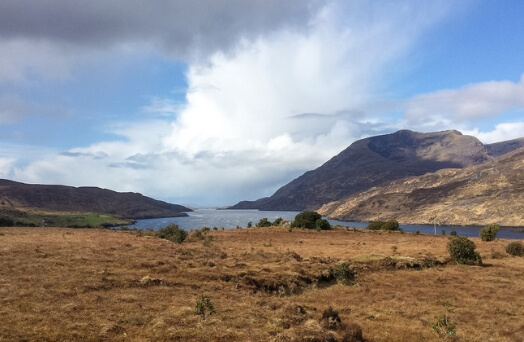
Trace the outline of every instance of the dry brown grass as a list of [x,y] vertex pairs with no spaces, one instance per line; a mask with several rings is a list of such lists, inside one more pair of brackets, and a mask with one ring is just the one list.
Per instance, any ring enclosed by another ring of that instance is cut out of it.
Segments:
[[[275,228],[261,228],[208,232],[213,238],[210,246],[204,246],[202,240],[193,239],[180,245],[134,232],[100,230],[45,228],[0,228],[0,341],[297,341],[326,340],[330,336],[340,341],[359,325],[367,341],[430,341],[439,339],[431,326],[444,311],[443,302],[451,303],[448,313],[451,321],[457,324],[457,341],[522,341],[524,334],[524,257],[506,257],[504,250],[507,240],[484,242],[474,239],[486,267],[447,265],[418,269],[423,260],[445,261],[447,237],[379,232],[367,232],[342,229],[321,232]],[[330,273],[339,261],[348,261],[358,272],[355,285],[344,285],[335,281]],[[330,306],[337,310],[342,321],[340,329],[329,332],[320,322],[323,311]],[[203,320],[195,312],[196,301],[203,295],[210,297],[217,312]]]

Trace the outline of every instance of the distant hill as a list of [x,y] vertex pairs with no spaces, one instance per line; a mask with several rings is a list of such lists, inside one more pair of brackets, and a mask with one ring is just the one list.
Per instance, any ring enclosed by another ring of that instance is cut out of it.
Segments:
[[74,187],[58,185],[40,185],[26,184],[3,179],[0,179],[0,210],[36,210],[58,212],[70,212],[97,213],[115,215],[131,219],[136,219],[183,216],[187,216],[186,212],[193,211],[186,207],[157,200],[135,193],[128,192],[122,193],[95,187]]
[[402,130],[395,133],[371,137],[356,141],[339,154],[315,170],[309,171],[281,188],[272,196],[255,201],[243,201],[231,207],[233,209],[288,210],[316,209],[327,203],[332,202],[385,183],[448,168],[463,168],[468,166],[481,164],[491,160],[496,156],[515,148],[520,142],[512,144],[502,143],[491,145],[484,145],[477,139],[454,130],[429,133],[419,133],[407,130]]
[[438,222],[442,224],[471,225],[479,225],[496,224],[510,226],[524,226],[524,147],[485,163],[461,169],[446,169],[420,176],[391,182],[386,185],[373,188],[338,201],[324,205],[319,211],[323,214],[335,219],[365,221],[394,219],[407,223],[427,223]]

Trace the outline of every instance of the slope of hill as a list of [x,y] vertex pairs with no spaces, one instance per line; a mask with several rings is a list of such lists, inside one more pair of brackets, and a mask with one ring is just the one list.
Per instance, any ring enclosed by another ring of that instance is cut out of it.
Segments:
[[[472,165],[483,163],[493,158],[487,147],[474,137],[463,135],[459,132],[454,130],[430,133],[419,133],[406,130],[402,130],[395,133],[367,138],[355,142],[339,154],[315,170],[309,171],[278,190],[275,194],[270,197],[251,202],[247,201],[241,202],[230,208],[237,209],[285,210],[294,210],[315,209],[325,204],[391,181],[412,176],[416,176],[446,168],[461,168]],[[499,146],[499,150],[507,148]]]
[[137,193],[122,193],[94,187],[75,187],[56,185],[38,185],[20,183],[8,180],[0,180],[0,210],[8,211],[17,210],[39,210],[55,212],[71,212],[98,213],[116,215],[132,219],[165,217],[186,216],[185,212],[192,210],[180,205],[172,204],[147,197]]
[[446,169],[420,176],[392,182],[384,186],[376,187],[341,200],[324,205],[319,211],[323,214],[335,219],[366,221],[381,219],[396,219],[401,222],[410,223],[429,223],[438,222],[442,224],[475,225],[498,224],[508,226],[524,226],[524,147],[481,165],[472,166],[462,169]]

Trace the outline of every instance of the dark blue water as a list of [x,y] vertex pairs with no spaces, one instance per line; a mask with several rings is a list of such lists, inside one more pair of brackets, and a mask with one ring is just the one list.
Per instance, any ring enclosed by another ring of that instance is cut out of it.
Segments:
[[[269,211],[247,210],[229,210],[199,209],[192,212],[188,213],[189,217],[180,217],[138,220],[135,224],[127,227],[141,230],[150,229],[157,230],[173,223],[186,230],[191,230],[203,228],[204,227],[215,228],[233,229],[237,227],[245,228],[250,221],[254,227],[263,217],[273,222],[280,217],[291,222],[299,212],[293,211]],[[452,230],[456,231],[459,236],[479,236],[479,230],[483,227],[469,226],[458,226],[408,225],[401,225],[402,229],[407,232],[412,232],[419,231],[426,234],[434,234],[436,229],[436,234],[442,234],[443,229],[448,236]],[[503,227],[497,234],[497,238],[524,239],[524,227],[518,228],[509,228]],[[328,221],[333,225],[339,225],[347,227],[364,228],[369,224],[366,222],[353,222],[333,220]]]

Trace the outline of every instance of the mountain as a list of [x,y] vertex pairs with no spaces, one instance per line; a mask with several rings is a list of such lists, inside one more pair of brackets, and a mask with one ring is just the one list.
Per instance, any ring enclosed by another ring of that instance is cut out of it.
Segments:
[[508,226],[524,226],[524,147],[482,164],[460,169],[446,169],[420,176],[391,182],[384,186],[377,187],[325,205],[320,209],[320,213],[335,219],[364,221],[396,219],[401,222],[410,223],[429,223],[438,222],[442,224],[469,225],[479,225],[496,224]]
[[317,209],[323,205],[388,182],[449,168],[460,168],[484,163],[494,158],[493,151],[500,153],[513,147],[507,144],[492,145],[491,150],[474,137],[465,135],[455,130],[429,133],[420,133],[407,130],[402,130],[395,133],[371,137],[356,141],[339,154],[315,170],[309,171],[278,190],[270,197],[254,201],[243,201],[229,208],[234,209],[293,210]]
[[58,185],[40,185],[26,184],[3,179],[0,179],[0,210],[37,210],[57,212],[74,212],[110,214],[132,219],[186,216],[185,212],[193,211],[183,206],[156,200],[137,193],[122,193],[95,187],[74,187]]

